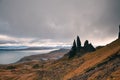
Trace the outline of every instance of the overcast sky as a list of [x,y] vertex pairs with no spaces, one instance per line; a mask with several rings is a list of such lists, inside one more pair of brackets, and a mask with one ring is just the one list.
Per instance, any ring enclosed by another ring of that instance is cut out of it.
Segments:
[[118,34],[118,27],[120,23],[120,0],[0,0],[0,45],[11,44],[44,44],[42,43],[49,44],[72,44],[73,39],[75,39],[77,35],[79,35],[82,42],[83,43],[86,39],[93,43],[95,45],[105,44],[117,38]]

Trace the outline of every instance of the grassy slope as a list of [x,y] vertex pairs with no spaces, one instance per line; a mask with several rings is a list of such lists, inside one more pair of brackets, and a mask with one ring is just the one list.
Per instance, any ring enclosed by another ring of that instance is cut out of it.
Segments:
[[107,58],[116,53],[120,50],[120,39],[118,40],[117,40],[113,42],[105,47],[94,52],[90,54],[85,55],[84,58],[86,59],[84,63],[76,69],[70,72],[66,75],[65,75],[63,79],[66,80],[78,75],[83,74],[85,71],[86,70],[91,67],[96,65],[103,61]]
[[[12,66],[15,66],[15,69],[8,69],[8,66],[11,66],[11,65],[0,66],[0,80],[65,80],[70,79],[70,78],[74,80],[75,78],[73,77],[78,76],[79,76],[85,73],[86,71],[87,70],[95,66],[96,65],[101,63],[105,61],[106,59],[115,54],[120,50],[120,39],[118,40],[116,40],[110,44],[109,44],[105,47],[102,48],[92,53],[85,54],[84,56],[78,58],[76,57],[72,59],[68,59],[65,57],[62,58],[62,59],[55,61],[43,62],[35,61],[29,62],[18,64],[13,64]],[[89,80],[94,80],[95,76],[99,74],[100,73],[95,72],[92,76],[90,76]],[[111,74],[115,76],[120,76],[119,69],[118,70],[112,73]],[[36,64],[40,65],[36,68],[33,68]],[[111,63],[113,63],[112,61]]]

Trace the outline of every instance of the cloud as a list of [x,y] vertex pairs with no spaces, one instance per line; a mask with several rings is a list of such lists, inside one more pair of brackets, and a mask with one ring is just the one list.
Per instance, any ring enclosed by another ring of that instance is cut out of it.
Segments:
[[3,35],[0,35],[0,46],[64,46],[62,45],[66,46],[70,46],[69,45],[68,43],[64,43],[56,41],[54,41],[50,39],[39,39],[35,38],[37,39],[33,38],[20,38]]
[[13,44],[22,44],[22,43],[31,41],[31,39],[26,39],[28,38],[23,39],[25,38],[20,38],[12,37],[4,35],[0,35],[0,43],[1,45],[10,44],[8,45]]
[[0,3],[0,34],[2,34],[19,38],[30,38],[40,40],[51,40],[51,42],[58,42],[67,43],[71,44],[73,39],[74,39],[78,34],[83,42],[86,38],[87,39],[93,42],[95,45],[99,40],[102,44],[104,38],[104,43],[108,42],[107,41],[115,39],[117,36],[118,30],[118,26],[120,22],[120,0],[94,0],[1,0]]

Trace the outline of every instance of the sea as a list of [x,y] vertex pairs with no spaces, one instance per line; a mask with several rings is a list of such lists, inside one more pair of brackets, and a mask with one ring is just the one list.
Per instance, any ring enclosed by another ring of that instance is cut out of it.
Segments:
[[29,50],[15,51],[0,51],[0,64],[9,64],[14,63],[18,61],[22,58],[26,56],[34,55],[39,54],[45,54],[55,50],[58,50],[56,49],[47,49],[43,50]]

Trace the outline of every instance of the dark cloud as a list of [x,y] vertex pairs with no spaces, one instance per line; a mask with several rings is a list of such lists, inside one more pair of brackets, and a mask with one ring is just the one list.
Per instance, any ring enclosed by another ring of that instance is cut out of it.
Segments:
[[117,37],[118,30],[118,26],[120,22],[120,0],[72,0],[0,0],[0,34],[8,35],[16,37],[32,38],[36,38],[42,40],[46,39],[50,39],[54,41],[66,42],[70,42],[71,44],[72,40],[77,36],[75,35],[79,35],[83,42],[86,38],[87,39],[94,42],[101,40],[99,41],[105,40],[112,39]]

